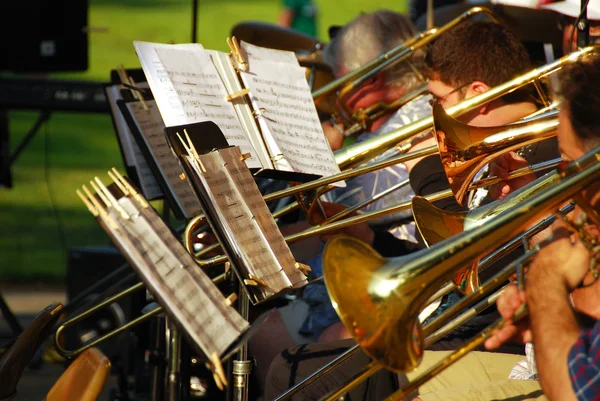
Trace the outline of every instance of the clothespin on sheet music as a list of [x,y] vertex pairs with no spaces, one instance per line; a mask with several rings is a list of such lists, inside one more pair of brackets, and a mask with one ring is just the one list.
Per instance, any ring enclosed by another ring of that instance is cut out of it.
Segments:
[[231,56],[234,60],[234,67],[240,71],[247,72],[249,67],[247,62],[242,53],[238,42],[234,35],[232,38],[227,38],[227,43],[229,47],[231,52]]
[[108,214],[105,209],[98,200],[87,187],[83,184],[82,188],[85,194],[85,196],[79,190],[75,190],[77,194],[82,200],[95,217],[102,216],[103,220],[114,229],[118,229],[118,225],[114,221]]
[[269,285],[267,282],[251,274],[249,274],[249,279],[244,279],[244,283],[249,286],[258,286],[263,287],[268,290],[272,292],[275,292]]
[[231,293],[226,299],[225,297],[225,302],[227,306],[231,306],[237,299],[237,294],[233,293]]
[[207,367],[213,372],[213,378],[218,388],[222,391],[224,390],[228,383],[219,357],[215,351],[209,358],[210,364],[207,363]]
[[200,158],[188,134],[186,129],[184,129],[184,133],[186,138],[185,142],[178,132],[176,134],[182,144],[190,157],[197,162],[202,172],[204,173],[207,171]]
[[130,88],[131,91],[134,97],[138,99],[141,103],[145,111],[149,111],[148,105],[147,104],[144,98],[144,96],[142,92],[136,88],[135,83],[135,82],[131,76],[129,76],[128,78],[129,84],[134,88]]
[[99,178],[95,176],[94,181],[90,181],[91,185],[96,192],[105,203],[108,207],[112,207],[116,209],[120,213],[122,218],[126,220],[130,220],[130,217],[125,210],[119,203],[117,200]]
[[122,85],[131,91],[133,97],[141,102],[142,106],[143,106],[144,110],[148,111],[149,110],[144,98],[142,89],[136,87],[135,83],[132,77],[128,76],[125,69],[122,64],[117,68],[117,72]]
[[141,207],[145,208],[150,207],[146,199],[136,191],[134,187],[127,181],[123,175],[121,175],[117,169],[113,167],[111,170],[115,178],[111,176],[115,182],[119,181],[121,185],[117,184],[122,191],[123,191],[125,195],[131,195],[137,200]]
[[117,69],[117,72],[119,76],[119,78],[122,84],[127,84],[129,81],[124,67],[121,63]]
[[308,276],[308,272],[312,271],[312,269],[307,265],[302,263],[296,262],[294,267],[299,270],[306,276]]
[[247,88],[245,88],[241,90],[232,94],[228,94],[225,98],[225,100],[230,102],[235,99],[246,95],[250,93],[250,90]]

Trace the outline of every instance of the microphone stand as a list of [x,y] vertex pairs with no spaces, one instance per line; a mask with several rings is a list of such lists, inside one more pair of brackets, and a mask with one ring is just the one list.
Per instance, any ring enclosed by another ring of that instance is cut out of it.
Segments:
[[577,41],[577,47],[581,48],[585,47],[589,45],[589,21],[587,15],[587,7],[586,0],[580,0],[581,7],[579,23],[578,21],[576,28],[578,32]]

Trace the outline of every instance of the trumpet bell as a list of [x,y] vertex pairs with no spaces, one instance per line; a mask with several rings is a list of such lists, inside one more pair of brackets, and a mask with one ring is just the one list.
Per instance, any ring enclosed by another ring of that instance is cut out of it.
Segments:
[[[384,365],[388,369],[396,371],[409,371],[415,368],[421,360],[423,351],[421,327],[418,321],[419,310],[411,306],[412,293],[404,297],[397,294],[393,302],[388,302],[386,291],[392,292],[393,288],[385,289],[385,278],[378,279],[378,270],[388,262],[371,247],[363,242],[350,237],[340,236],[329,240],[323,253],[324,267],[324,277],[332,303],[345,326],[367,354]],[[400,322],[415,322],[411,328]],[[414,292],[420,291],[422,286],[412,286]],[[338,305],[345,305],[342,310]]]

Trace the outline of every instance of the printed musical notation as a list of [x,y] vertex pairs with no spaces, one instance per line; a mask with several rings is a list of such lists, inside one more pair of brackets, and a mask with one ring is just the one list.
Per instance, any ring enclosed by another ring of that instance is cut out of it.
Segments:
[[271,214],[255,182],[248,169],[241,160],[239,149],[234,148],[219,152],[228,173],[228,178],[232,181],[240,196],[247,204],[259,229],[263,234],[263,238],[272,249],[272,253],[276,258],[283,271],[291,284],[295,287],[306,284],[306,278],[303,273],[294,267],[295,260],[291,252]]
[[[254,156],[252,162],[258,160],[254,150],[241,125],[232,104],[225,99],[228,94],[221,78],[210,57],[210,52],[202,49],[191,50],[183,48],[179,48],[174,45],[162,45],[144,42],[135,42],[137,52],[166,126],[175,126],[207,121],[213,121],[221,129],[230,146],[238,146],[245,152],[250,153]],[[255,167],[261,167],[258,163]]]
[[315,106],[302,68],[284,63],[274,63],[261,60],[254,60],[248,73],[241,73],[244,83],[251,91],[251,100],[255,109],[262,109],[266,110],[258,118],[263,135],[272,135],[276,148],[270,150],[272,154],[282,154],[295,171],[309,174],[329,176],[340,172],[321,126]]
[[[126,219],[114,208],[108,208],[108,217],[118,224],[117,229],[107,222],[105,216],[99,215],[102,225],[148,286],[149,291],[155,296],[157,300],[181,325],[204,353],[208,356],[215,354],[220,355],[250,326],[235,310],[227,305],[225,299],[209,278],[198,269],[194,261],[151,208],[141,208],[131,197],[124,196],[117,201],[130,218]],[[202,313],[198,313],[198,305],[202,305]]]
[[[124,87],[121,85],[112,85],[106,89],[107,98],[111,109],[111,115],[113,119],[120,145],[124,155],[125,163],[136,170],[140,188],[147,199],[156,199],[162,197],[163,193],[139,147],[132,136],[132,134],[124,118],[117,105],[117,100],[122,99],[120,92]],[[137,85],[142,88],[148,88],[147,83],[141,82]]]
[[134,119],[137,127],[147,145],[147,147],[158,167],[161,174],[172,190],[175,196],[173,197],[181,209],[190,217],[197,215],[201,212],[201,207],[188,181],[180,178],[183,171],[179,162],[168,144],[164,132],[165,126],[155,101],[150,100],[146,101],[148,110],[145,109],[140,102],[128,102],[127,107]]
[[279,62],[300,67],[298,59],[294,53],[290,51],[284,51],[256,46],[246,42],[242,41],[240,45],[243,54],[249,65],[249,69],[252,70],[252,65],[253,61]]
[[245,270],[244,277],[257,277],[268,284],[256,288],[260,295],[263,300],[287,288],[306,284],[306,277],[294,267],[295,261],[281,233],[275,223],[258,188],[247,167],[242,160],[239,148],[233,147],[199,156],[203,168],[196,170],[203,184],[221,223],[225,227],[224,234],[243,265],[239,267]]
[[[275,170],[321,176],[329,176],[340,172],[321,126],[304,72],[293,52],[282,51],[258,47],[242,42],[242,52],[247,59],[249,70],[245,72],[237,71],[227,53],[217,51],[141,42],[135,42],[137,52],[165,123],[168,127],[212,120],[221,130],[231,146],[240,146],[242,153],[251,153],[251,158],[246,160],[247,167],[265,170]],[[342,181],[333,185],[345,186]]]

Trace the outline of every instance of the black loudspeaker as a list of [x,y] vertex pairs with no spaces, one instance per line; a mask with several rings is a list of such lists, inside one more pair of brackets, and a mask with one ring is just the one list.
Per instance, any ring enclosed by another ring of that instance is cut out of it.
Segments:
[[[127,264],[125,259],[115,247],[74,247],[69,250],[66,280],[66,288],[67,304],[70,310],[67,316],[72,317],[84,310],[113,294],[130,286],[135,282],[133,271]],[[107,333],[129,321],[139,315],[145,296],[144,291],[138,291],[111,304],[93,313],[81,321],[66,329],[64,339],[66,348],[70,350],[78,347]],[[100,343],[97,347],[110,359],[114,366],[118,360],[126,359],[131,351],[130,342],[130,333],[126,331]],[[93,284],[97,287],[89,291]],[[129,276],[128,280],[123,279]]]
[[29,1],[0,1],[0,33],[5,40],[0,41],[0,70],[15,72],[36,72],[40,73],[49,72],[86,71],[88,67],[88,0],[69,1],[65,0],[31,0]]

